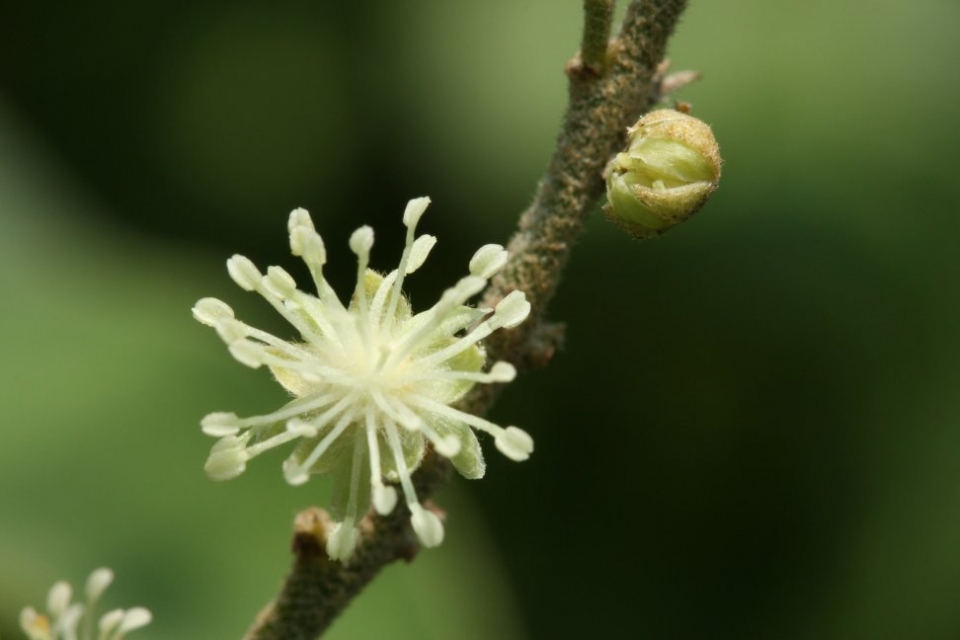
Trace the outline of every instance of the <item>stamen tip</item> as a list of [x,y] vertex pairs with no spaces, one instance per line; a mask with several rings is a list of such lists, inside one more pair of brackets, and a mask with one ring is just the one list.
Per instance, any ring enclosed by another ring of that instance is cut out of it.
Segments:
[[498,328],[505,328],[510,329],[522,323],[528,316],[531,310],[531,305],[526,299],[525,294],[521,291],[515,290],[502,299],[495,307],[495,314],[491,321],[495,323]]
[[508,258],[508,253],[501,245],[495,244],[489,244],[483,246],[476,251],[469,264],[469,269],[470,273],[481,278],[488,279],[501,270],[506,263]]
[[368,256],[374,241],[374,233],[372,228],[365,225],[354,231],[350,238],[349,243],[352,252],[361,257]]
[[451,458],[457,455],[461,449],[461,442],[456,436],[451,434],[437,439],[433,444],[435,451],[446,458]]
[[499,361],[492,366],[489,372],[491,379],[496,382],[510,382],[515,379],[517,373],[516,369],[511,363],[503,361]]
[[263,365],[264,352],[262,346],[250,340],[242,339],[229,344],[228,349],[233,357],[239,362],[254,369],[258,368]]
[[298,418],[293,418],[287,422],[286,426],[287,432],[295,433],[302,437],[311,438],[316,436],[318,432],[317,428],[310,424]]
[[225,436],[212,447],[210,455],[204,466],[204,470],[211,479],[218,481],[231,479],[238,476],[245,471],[246,463],[249,458],[246,450],[245,441],[235,436]]
[[299,486],[305,484],[309,478],[309,474],[299,465],[291,459],[287,459],[283,465],[283,473],[286,481],[293,486]]
[[374,486],[373,493],[373,501],[375,509],[379,515],[387,515],[392,512],[397,502],[397,493],[394,487],[390,486],[381,485]]
[[336,524],[332,532],[328,534],[326,548],[327,554],[331,559],[345,562],[351,557],[357,545],[358,537],[358,532],[350,518],[342,522]]
[[313,222],[308,211],[303,208],[296,208],[291,213],[288,220],[288,229],[291,234],[298,227],[305,227],[313,231],[314,227]]
[[216,412],[207,415],[202,419],[201,424],[202,430],[205,434],[216,437],[222,437],[234,435],[239,431],[238,421],[239,419],[235,413],[229,412]]
[[407,203],[403,217],[403,224],[409,228],[415,227],[431,201],[429,197],[420,197],[411,200]]
[[55,618],[62,616],[69,605],[72,594],[72,589],[69,583],[63,581],[59,581],[52,586],[48,594],[47,605],[47,612]]
[[284,299],[292,297],[296,291],[296,283],[292,276],[285,270],[278,266],[270,266],[267,271],[267,275],[262,278],[262,282],[265,288],[276,297]]
[[94,571],[89,577],[86,583],[85,590],[88,600],[93,601],[98,599],[113,580],[114,576],[113,572],[108,568],[101,568]]
[[414,241],[411,247],[410,255],[406,266],[405,273],[410,274],[414,272],[424,264],[430,252],[438,240],[435,236],[427,235],[422,235]]
[[504,455],[513,460],[518,462],[527,460],[533,451],[534,445],[532,437],[524,431],[514,426],[510,426],[505,429],[495,437],[495,443],[497,447]]
[[228,273],[238,286],[248,291],[254,291],[260,282],[262,275],[251,260],[242,255],[236,254],[230,258],[227,262]]
[[121,609],[115,609],[106,613],[99,619],[98,626],[101,632],[101,637],[108,637],[120,624],[124,617],[125,612]]
[[413,504],[409,506],[411,513],[411,524],[420,542],[426,547],[435,547],[440,545],[444,538],[444,528],[442,523],[438,516],[434,512],[426,510],[419,504]]
[[218,334],[225,343],[229,345],[246,338],[249,334],[247,326],[242,322],[231,317],[232,318],[224,318],[218,321],[213,325]]
[[150,611],[143,607],[133,607],[125,612],[122,620],[120,624],[118,637],[130,631],[140,628],[149,624],[152,620],[152,615]]
[[215,326],[217,322],[226,319],[234,319],[234,313],[231,307],[225,303],[215,298],[210,297],[199,300],[192,309],[193,317],[204,325],[211,326]]

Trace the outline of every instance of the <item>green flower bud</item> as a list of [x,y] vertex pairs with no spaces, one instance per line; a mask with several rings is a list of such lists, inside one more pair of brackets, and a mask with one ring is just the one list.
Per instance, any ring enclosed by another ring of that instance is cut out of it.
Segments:
[[638,239],[659,235],[684,221],[700,209],[716,188],[719,182],[721,161],[718,145],[709,126],[697,118],[671,109],[649,112],[628,130],[629,144],[626,152],[620,153],[609,163],[605,171],[608,201],[603,210],[609,219]]

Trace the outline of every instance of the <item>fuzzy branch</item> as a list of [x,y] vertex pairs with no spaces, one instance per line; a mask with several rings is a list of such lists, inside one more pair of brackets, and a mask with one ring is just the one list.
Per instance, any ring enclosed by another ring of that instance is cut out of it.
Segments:
[[[511,257],[506,267],[491,281],[483,305],[493,307],[505,294],[517,289],[524,291],[533,308],[529,319],[513,330],[495,332],[484,343],[491,360],[508,360],[521,369],[547,364],[562,336],[562,327],[546,323],[546,311],[585,219],[604,190],[602,171],[609,159],[626,145],[626,131],[660,94],[660,70],[668,40],[688,2],[684,0],[636,0],[629,5],[617,38],[608,41],[614,0],[584,0],[585,16],[583,50],[567,66],[569,102],[555,153],[507,248]],[[293,546],[294,564],[277,597],[260,614],[244,640],[313,640],[319,636],[386,564],[399,559],[412,560],[419,547],[409,527],[409,512],[400,504],[385,518],[372,513],[364,519],[362,539],[348,565],[328,559],[324,551],[330,521],[321,509],[310,508],[297,516]],[[450,464],[441,456],[428,455],[414,477],[418,494],[424,501],[448,478]],[[471,413],[484,414],[497,397],[496,385],[478,385],[462,404]]]

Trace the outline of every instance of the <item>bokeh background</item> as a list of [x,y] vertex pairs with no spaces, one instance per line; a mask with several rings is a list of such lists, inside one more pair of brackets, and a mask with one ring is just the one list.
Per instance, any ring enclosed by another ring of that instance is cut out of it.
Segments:
[[[523,465],[506,461],[489,446],[489,475],[481,482],[455,481],[438,499],[449,511],[447,542],[407,566],[393,565],[336,625],[330,639],[611,638],[947,639],[960,637],[960,270],[958,196],[960,5],[953,0],[842,0],[797,3],[693,2],[669,50],[676,68],[698,68],[705,80],[680,94],[714,127],[726,161],[721,188],[701,215],[662,238],[636,244],[595,215],[576,251],[551,315],[568,323],[568,345],[549,368],[512,383],[493,417],[524,426],[537,440],[536,454]],[[549,157],[565,101],[564,64],[579,45],[580,2],[573,0],[309,3],[35,1],[0,4],[0,637],[20,638],[15,619],[22,605],[43,605],[48,587],[60,577],[79,583],[100,564],[116,569],[108,606],[149,605],[156,620],[138,639],[238,638],[287,571],[290,524],[298,509],[325,500],[322,477],[296,489],[284,486],[276,454],[229,483],[210,483],[201,470],[211,442],[199,432],[198,418],[215,409],[261,414],[284,399],[266,373],[237,366],[213,332],[190,320],[189,308],[200,296],[220,296],[251,323],[285,332],[266,305],[241,291],[227,277],[223,260],[235,252],[302,272],[286,251],[285,219],[295,205],[310,209],[330,248],[332,281],[344,292],[354,271],[345,240],[363,222],[376,227],[375,268],[395,265],[402,237],[400,214],[407,199],[428,193],[434,200],[423,227],[441,241],[410,287],[415,305],[424,306],[460,275],[477,245],[506,239]]]

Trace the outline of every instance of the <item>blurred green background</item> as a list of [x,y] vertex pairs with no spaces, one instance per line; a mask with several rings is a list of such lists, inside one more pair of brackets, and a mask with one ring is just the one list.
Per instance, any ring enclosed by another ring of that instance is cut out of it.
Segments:
[[[954,1],[693,2],[669,50],[676,68],[698,68],[705,80],[680,94],[715,129],[726,162],[721,188],[701,215],[663,238],[636,244],[595,215],[573,258],[551,315],[568,323],[568,344],[550,368],[513,382],[493,416],[532,432],[538,451],[523,465],[505,461],[490,445],[487,479],[454,482],[439,498],[449,512],[447,541],[409,566],[393,565],[336,625],[329,638],[443,639],[608,637],[687,638],[947,639],[960,637],[960,269],[958,199],[960,4]],[[428,193],[434,200],[423,227],[441,241],[410,286],[415,306],[423,307],[459,276],[477,245],[506,239],[549,157],[565,101],[564,64],[579,45],[580,2],[573,0],[324,3],[32,1],[0,6],[0,555],[0,637],[20,638],[15,618],[24,604],[43,605],[49,585],[63,577],[78,584],[98,565],[116,569],[107,606],[148,605],[156,618],[138,639],[238,638],[287,570],[290,523],[298,509],[325,500],[322,477],[294,490],[283,483],[276,455],[229,483],[210,483],[201,470],[211,443],[197,423],[210,410],[265,413],[284,399],[278,384],[233,362],[214,333],[190,319],[189,307],[201,296],[221,297],[253,324],[284,332],[267,307],[228,280],[223,261],[234,252],[303,273],[286,251],[285,217],[296,205],[310,209],[331,251],[331,280],[343,292],[354,276],[346,237],[363,222],[376,227],[375,268],[394,265],[403,238],[400,217],[406,199]]]

